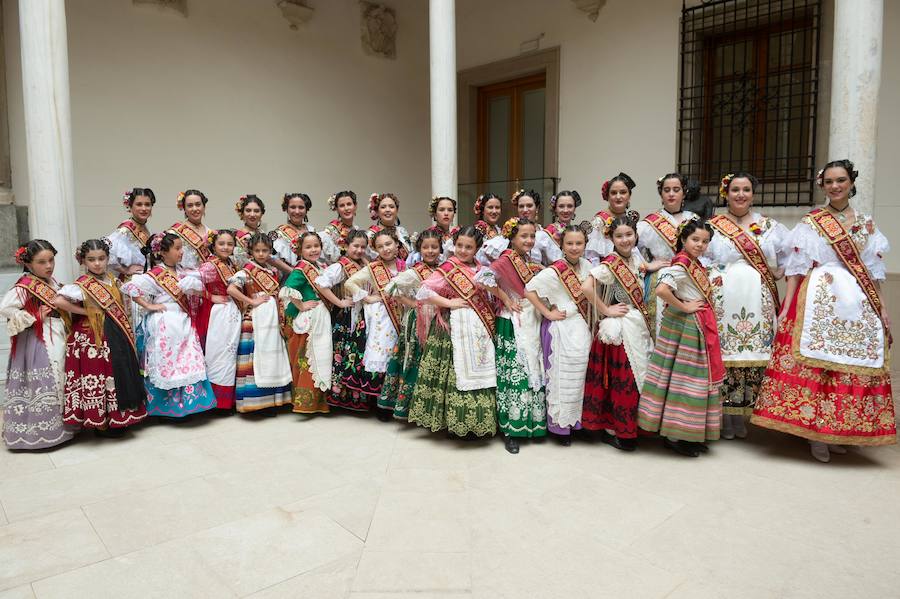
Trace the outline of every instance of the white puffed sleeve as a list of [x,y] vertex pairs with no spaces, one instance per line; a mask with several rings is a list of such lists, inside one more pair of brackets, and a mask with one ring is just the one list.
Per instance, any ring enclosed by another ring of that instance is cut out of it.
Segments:
[[67,284],[60,288],[57,293],[66,299],[72,302],[84,302],[84,294],[82,288],[76,284]]
[[242,287],[247,283],[249,279],[249,274],[243,269],[238,271],[228,279],[228,284],[237,286]]
[[368,267],[360,270],[346,280],[344,287],[345,293],[349,295],[351,300],[355,303],[359,302],[369,295],[369,291],[371,284],[370,270]]
[[24,291],[15,287],[7,292],[0,303],[0,313],[7,321],[7,331],[10,337],[17,335],[33,325],[36,320],[32,315],[23,309],[25,301]]
[[613,243],[603,234],[603,229],[605,224],[596,216],[593,228],[588,237],[588,241],[585,250],[585,257],[592,265],[597,265],[601,259],[613,251]]
[[179,280],[178,283],[179,288],[184,292],[188,294],[199,294],[203,292],[204,287],[198,271],[193,271],[189,273],[185,273]]
[[776,268],[784,265],[793,248],[790,246],[791,234],[787,227],[781,223],[772,219],[772,224],[771,229],[765,234],[765,243],[770,244],[775,253],[777,262]]
[[341,257],[341,252],[339,247],[329,232],[326,229],[320,236],[322,243],[322,256],[326,262],[330,264],[334,263]]
[[486,267],[483,267],[475,273],[474,281],[486,287],[497,287],[497,282],[495,274],[492,270]]
[[128,281],[122,285],[121,290],[123,293],[131,297],[138,297],[155,296],[162,291],[154,280],[151,275],[144,273],[135,275]]
[[559,280],[557,274],[551,269],[547,268],[537,273],[525,286],[526,291],[534,291],[540,298],[547,299],[551,298],[559,284]]
[[335,263],[322,270],[321,272],[314,282],[316,286],[330,289],[340,284],[346,279],[342,265],[339,263]]
[[602,285],[611,285],[615,282],[615,278],[608,266],[604,264],[601,264],[592,268],[589,273],[591,277],[593,277],[596,282]]
[[291,244],[289,240],[283,236],[279,234],[273,243],[273,248],[277,257],[292,267],[295,266],[298,261],[297,257],[294,252]]
[[870,234],[866,245],[861,253],[861,257],[872,276],[877,281],[883,281],[886,277],[886,269],[883,256],[890,251],[890,244],[888,240],[879,229],[875,228],[871,218],[867,216],[865,226],[871,225],[875,230]]
[[498,258],[502,252],[506,250],[509,246],[509,240],[501,235],[498,234],[492,238],[485,240],[477,255],[479,262],[483,264],[489,264]]
[[677,266],[672,266],[661,268],[657,281],[657,286],[664,284],[674,290],[678,290],[680,285],[683,286],[685,282],[689,277],[685,269]]
[[563,252],[551,237],[550,233],[542,229],[536,233],[535,249],[540,253],[541,259],[541,263],[548,265],[563,258]]
[[808,222],[803,218],[790,233],[788,245],[790,249],[784,264],[785,276],[805,276],[812,267],[814,262],[820,262],[820,251],[819,244],[823,243],[819,235]]
[[114,269],[118,268],[124,270],[134,265],[141,265],[145,264],[145,257],[141,252],[141,247],[130,232],[122,226],[108,236],[111,245],[109,255],[109,264],[110,268]]

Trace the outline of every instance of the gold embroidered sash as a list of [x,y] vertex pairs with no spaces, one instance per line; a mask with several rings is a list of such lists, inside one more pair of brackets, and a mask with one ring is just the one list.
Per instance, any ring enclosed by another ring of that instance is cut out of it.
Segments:
[[[343,224],[339,219],[332,219],[326,229],[326,230],[333,238],[337,234],[337,238],[334,241],[341,251],[345,251],[347,247],[347,243],[346,238],[352,227]],[[335,232],[333,234],[329,232],[329,228]]]
[[890,340],[890,333],[883,319],[882,311],[883,306],[873,279],[849,233],[837,219],[828,211],[822,208],[817,208],[809,213],[810,220],[815,226],[819,233],[833,249],[844,266],[854,277],[866,296],[873,309],[881,321]]
[[[370,270],[374,284],[382,301],[387,309],[388,314],[395,329],[399,334],[401,330],[402,313],[403,307],[401,303],[385,292],[385,287],[390,281],[392,276],[389,270],[380,259],[369,263]],[[402,270],[398,266],[398,271]]]
[[344,272],[346,278],[350,277],[361,269],[361,266],[357,263],[343,255],[338,261],[341,265]]
[[137,355],[135,336],[121,299],[117,294],[112,292],[108,286],[90,275],[83,275],[74,282],[82,289],[85,296],[91,298],[99,307],[122,331]]
[[499,234],[496,227],[489,224],[483,220],[478,220],[473,226],[480,231],[483,235],[485,240],[492,239]]
[[673,257],[671,264],[681,266],[687,273],[697,288],[703,295],[710,306],[713,306],[712,297],[712,286],[708,276],[706,268],[703,267],[698,260],[694,260],[683,251],[681,251]]
[[708,221],[713,228],[732,242],[744,258],[759,274],[766,285],[774,301],[776,314],[780,309],[780,299],[775,277],[768,265],[763,251],[754,237],[724,215],[716,215]]
[[[53,301],[57,293],[52,287],[42,280],[29,274],[23,274],[14,286],[22,289],[36,300],[40,304],[46,305],[50,309],[52,314],[57,314],[64,324],[67,332],[71,330],[71,316],[68,312],[59,309],[54,306]],[[35,317],[38,323],[42,320],[37,309],[33,314],[30,310],[26,310]],[[37,333],[38,338],[42,338],[42,331],[39,329]]]
[[549,267],[555,272],[571,298],[578,308],[580,313],[586,322],[590,325],[589,302],[582,289],[582,283],[577,275],[566,260],[564,259],[555,262]]
[[139,225],[132,219],[129,219],[120,224],[119,228],[123,228],[127,230],[138,244],[142,247],[146,245],[150,238],[149,233],[146,228]]
[[199,234],[185,222],[180,222],[173,225],[170,230],[178,235],[196,251],[200,257],[201,261],[208,259],[211,254],[207,243],[207,239]]
[[413,271],[414,269],[422,281],[428,278],[434,270],[434,269],[423,262],[418,262],[412,266]]
[[188,314],[191,314],[190,306],[186,295],[178,284],[179,278],[169,270],[160,266],[156,266],[147,272],[159,286]]
[[316,293],[316,294],[320,296],[319,287],[315,284],[315,280],[320,274],[319,270],[316,266],[304,259],[300,259],[295,267],[295,268],[300,270],[304,275],[310,285]]
[[493,309],[484,294],[478,288],[471,273],[470,268],[461,263],[456,257],[451,257],[438,268],[439,271],[453,290],[476,312],[490,335],[494,335],[495,317]]
[[646,216],[644,220],[650,224],[659,235],[669,246],[674,253],[677,241],[678,231],[676,227],[666,218],[657,212]]
[[541,270],[541,266],[532,262],[527,262],[516,250],[507,249],[500,254],[499,258],[506,257],[510,262],[516,274],[524,287],[532,279],[535,274]]
[[216,256],[211,256],[207,261],[213,264],[220,279],[224,286],[227,288],[229,284],[228,281],[235,274],[235,270],[230,263],[222,260]]
[[279,280],[267,269],[260,266],[254,262],[249,262],[243,267],[253,281],[263,292],[272,297],[278,296],[279,288]]
[[551,239],[555,242],[557,246],[561,246],[560,232],[564,229],[556,223],[548,224],[544,229],[549,235]]
[[601,263],[607,266],[617,281],[625,290],[629,295],[634,305],[641,313],[650,332],[654,330],[651,324],[651,319],[649,311],[644,301],[642,284],[623,258],[616,253],[611,253],[604,258]]

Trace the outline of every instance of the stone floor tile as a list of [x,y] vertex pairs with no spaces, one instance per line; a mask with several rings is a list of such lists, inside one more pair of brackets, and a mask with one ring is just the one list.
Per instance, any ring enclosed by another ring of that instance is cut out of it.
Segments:
[[383,481],[370,480],[347,485],[295,502],[286,504],[281,507],[287,512],[300,512],[321,513],[329,517],[363,541],[366,540],[374,514],[380,498]]
[[361,555],[361,550],[355,553],[264,589],[247,597],[254,599],[295,599],[299,598],[330,599],[344,599],[349,596],[353,580],[356,575],[357,566]]
[[105,559],[110,556],[80,509],[72,509],[0,526],[0,589],[8,589]]
[[353,586],[353,592],[406,592],[410,593],[433,592],[464,591],[471,589],[471,563],[469,553],[463,552],[458,553],[409,551],[374,551],[367,548],[363,551]]
[[36,599],[30,584],[20,586],[0,592],[0,599]]

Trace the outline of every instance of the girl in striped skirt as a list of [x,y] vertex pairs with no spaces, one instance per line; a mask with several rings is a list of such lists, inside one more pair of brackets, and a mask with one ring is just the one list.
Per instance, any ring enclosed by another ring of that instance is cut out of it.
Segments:
[[656,293],[666,303],[659,332],[638,406],[638,426],[642,429],[661,434],[667,447],[685,456],[696,457],[707,448],[702,442],[718,439],[720,435],[721,401],[718,388],[725,378],[716,323],[711,300],[711,285],[705,269],[698,260],[706,250],[712,234],[711,227],[693,216],[681,226],[672,265],[660,271]]

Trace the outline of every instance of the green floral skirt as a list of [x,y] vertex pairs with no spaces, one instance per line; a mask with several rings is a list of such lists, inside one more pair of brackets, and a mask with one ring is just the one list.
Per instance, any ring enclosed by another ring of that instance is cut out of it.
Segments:
[[478,436],[493,435],[497,429],[495,415],[496,401],[494,388],[463,391],[457,390],[450,334],[435,320],[431,326],[419,366],[418,379],[412,394],[408,416],[409,420],[435,432],[445,429],[460,437],[472,433]]
[[517,359],[517,348],[512,321],[506,318],[498,318],[496,322],[497,400],[497,414],[499,429],[505,435],[516,437],[541,437],[547,434],[545,395],[543,389],[536,391],[530,388],[528,377],[524,367]]

